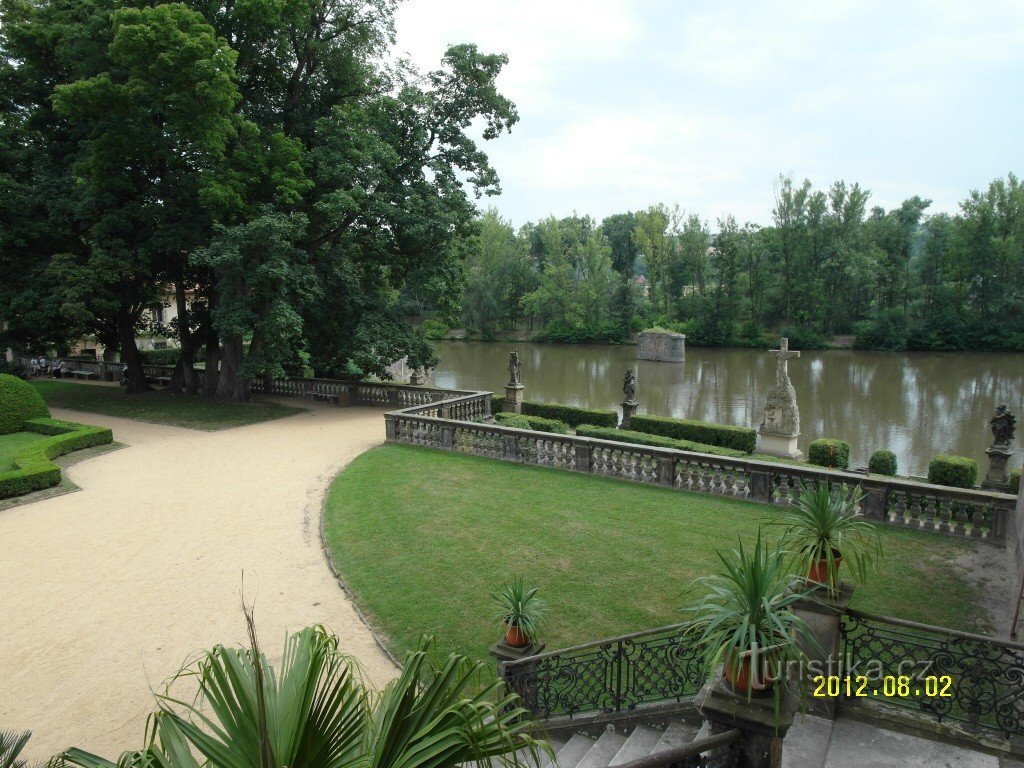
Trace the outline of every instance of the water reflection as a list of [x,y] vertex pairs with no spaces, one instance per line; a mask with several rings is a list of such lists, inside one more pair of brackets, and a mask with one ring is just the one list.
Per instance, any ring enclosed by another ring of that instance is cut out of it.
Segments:
[[[1004,400],[1019,416],[1024,410],[1024,354],[894,353],[845,350],[803,352],[801,359],[790,361],[790,375],[797,392],[802,424],[801,449],[817,436],[841,437],[851,443],[851,462],[863,466],[873,450],[887,446],[897,454],[901,472],[924,474],[931,456],[948,451],[978,459],[982,474],[987,466],[984,450],[992,441],[987,423],[996,403]],[[601,408],[617,408],[622,398],[621,379],[627,367],[636,367],[639,412],[754,426],[759,423],[765,394],[774,377],[774,363],[764,351],[689,348],[685,362],[677,364],[636,361],[635,347],[445,342],[438,344],[441,361],[432,378],[437,385],[503,392],[509,351],[519,348],[527,399]],[[1011,466],[1021,466],[1019,433]]]

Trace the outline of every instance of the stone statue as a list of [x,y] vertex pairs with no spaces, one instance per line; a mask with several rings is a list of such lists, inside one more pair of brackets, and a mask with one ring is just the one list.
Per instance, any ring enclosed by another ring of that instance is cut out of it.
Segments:
[[781,338],[779,350],[772,350],[768,353],[776,359],[775,379],[767,394],[763,414],[763,419],[759,427],[761,452],[798,459],[803,457],[797,446],[797,438],[800,433],[800,424],[795,391],[788,374],[788,360],[800,357],[800,351],[790,351],[788,338]]
[[634,400],[636,385],[635,373],[633,369],[627,369],[623,378],[623,390],[627,401],[631,401]]
[[1010,442],[1014,437],[1016,420],[1015,416],[1007,410],[1005,404],[998,404],[994,415],[989,422],[994,438],[994,445],[999,446],[1008,446]]
[[522,383],[520,377],[521,371],[521,362],[517,351],[515,348],[510,354],[508,369],[510,374],[510,378],[508,386],[518,386]]

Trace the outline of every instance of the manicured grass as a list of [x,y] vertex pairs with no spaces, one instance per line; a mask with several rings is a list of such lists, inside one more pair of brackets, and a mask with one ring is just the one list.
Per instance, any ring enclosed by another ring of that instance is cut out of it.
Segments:
[[33,385],[38,389],[50,407],[64,408],[203,430],[216,430],[246,425],[299,413],[306,409],[269,402],[255,401],[246,404],[228,403],[156,390],[139,394],[129,395],[117,387],[91,385],[59,381],[32,381]]
[[[680,608],[692,599],[692,580],[717,568],[715,549],[732,549],[739,537],[751,542],[759,525],[776,513],[765,505],[643,486],[614,480],[390,444],[361,455],[332,483],[325,509],[324,534],[335,563],[363,607],[400,653],[410,649],[421,633],[436,634],[444,650],[458,650],[481,659],[500,634],[489,594],[520,572],[541,588],[550,605],[543,635],[549,650],[681,621]],[[986,630],[978,589],[961,577],[953,563],[959,555],[974,551],[975,544],[919,532],[882,528],[884,560],[854,596],[854,608],[967,630]]]
[[46,435],[30,432],[17,432],[12,434],[0,435],[0,473],[14,469],[13,461],[14,455],[22,448],[27,445],[46,438]]

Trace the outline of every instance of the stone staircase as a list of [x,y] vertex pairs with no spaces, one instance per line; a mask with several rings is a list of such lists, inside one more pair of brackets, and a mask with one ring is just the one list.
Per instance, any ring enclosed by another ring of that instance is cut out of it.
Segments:
[[[610,725],[596,738],[581,732],[573,733],[567,737],[558,738],[554,736],[547,738],[556,754],[554,762],[548,754],[542,754],[538,768],[614,768],[662,752],[680,747],[707,736],[707,725],[699,729],[680,720],[672,719],[664,730],[644,725],[637,725],[628,736],[618,732]],[[525,751],[517,756],[526,765],[530,756]]]

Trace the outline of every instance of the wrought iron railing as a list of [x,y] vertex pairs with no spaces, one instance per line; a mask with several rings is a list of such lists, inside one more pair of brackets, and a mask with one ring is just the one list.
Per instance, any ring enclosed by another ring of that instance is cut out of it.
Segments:
[[[922,624],[850,610],[842,617],[841,630],[845,675],[864,675],[874,680],[856,701],[867,706],[880,703],[912,710],[938,722],[966,724],[970,729],[1003,739],[1024,739],[1024,645]],[[881,677],[901,675],[911,679],[905,695],[884,695],[893,692],[893,683],[885,685]],[[938,679],[948,675],[950,682],[929,683],[926,678]]]
[[594,712],[616,712],[633,709],[642,704],[674,700],[681,701],[696,694],[705,680],[703,661],[693,643],[693,636],[684,634],[684,625],[680,624],[600,641],[542,654],[503,664],[502,673],[507,685],[521,697],[524,706],[540,718]]

